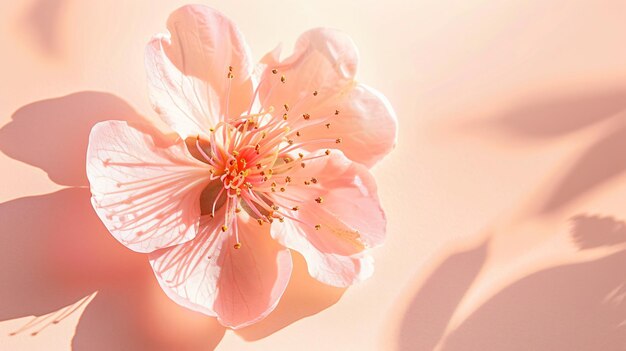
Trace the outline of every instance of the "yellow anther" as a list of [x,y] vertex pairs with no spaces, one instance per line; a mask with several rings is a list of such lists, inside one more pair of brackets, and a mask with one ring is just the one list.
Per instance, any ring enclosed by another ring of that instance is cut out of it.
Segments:
[[301,135],[300,131],[297,131],[296,134],[296,136],[300,137]]
[[321,225],[320,224],[316,224],[315,227],[316,230],[320,230],[321,229]]
[[303,153],[298,153],[299,158],[301,159],[305,156],[304,155]]
[[263,224],[263,220],[261,219],[257,219],[258,224],[261,225]]
[[295,206],[291,209],[294,211],[298,211],[299,209],[299,207],[297,206]]
[[326,123],[325,125],[327,128],[328,130],[330,128],[331,124],[330,123]]
[[285,192],[286,189],[283,187],[281,187],[280,190],[281,192]]
[[306,167],[304,166],[306,166],[304,162],[302,164],[301,162],[301,167],[304,168]]
[[320,204],[323,202],[323,198],[321,196],[317,198],[316,197],[315,201]]
[[304,120],[309,120],[310,118],[310,114],[306,113],[304,113],[303,116]]
[[330,155],[330,153],[331,153],[329,149],[328,148],[325,152],[326,155]]
[[281,77],[281,82],[284,83],[286,82],[286,78],[283,74]]
[[270,71],[274,74],[277,74],[278,70],[277,72],[277,69],[272,69],[272,71]]
[[342,138],[338,138],[334,141],[338,144],[340,144],[342,142]]
[[240,244],[239,242],[233,245],[234,249],[240,249],[242,245],[241,246],[241,242]]
[[314,185],[315,184],[317,183],[317,179],[313,177],[312,179],[311,177],[311,181]]
[[335,114],[334,112],[335,115],[339,115],[339,110],[335,110]]
[[316,96],[318,95],[318,91],[317,90],[313,92],[313,95]]
[[222,232],[226,232],[228,229],[229,228],[225,225],[224,224],[221,228]]
[[287,120],[288,118],[288,116],[286,112],[284,115],[283,113],[283,120]]
[[306,180],[304,182],[305,185],[310,185],[311,184],[310,181]]
[[235,210],[236,213],[240,213],[241,212],[241,208],[239,207],[238,206]]
[[290,183],[291,181],[291,177],[290,176],[286,176],[285,181],[286,183]]
[[289,105],[285,103],[284,105],[284,109],[287,111],[289,111]]

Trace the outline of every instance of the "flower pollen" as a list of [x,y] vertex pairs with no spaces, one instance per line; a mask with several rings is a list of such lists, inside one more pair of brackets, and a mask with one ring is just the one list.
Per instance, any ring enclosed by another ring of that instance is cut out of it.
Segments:
[[[293,180],[298,177],[292,175],[297,165],[291,162],[298,158],[303,169],[306,161],[330,155],[330,149],[317,156],[307,156],[303,151],[303,146],[310,143],[339,143],[341,139],[332,137],[298,142],[291,137],[301,135],[301,129],[316,125],[330,125],[324,121],[328,118],[313,119],[309,113],[303,113],[303,119],[293,123],[288,122],[287,112],[278,112],[272,107],[251,114],[251,107],[247,113],[234,118],[227,115],[222,117],[221,121],[209,130],[209,137],[205,141],[199,134],[196,138],[196,149],[201,154],[204,161],[210,165],[209,174],[211,181],[219,180],[222,184],[213,201],[211,214],[214,218],[218,204],[226,205],[221,230],[236,236],[235,249],[241,248],[235,217],[244,211],[260,224],[271,223],[277,218],[281,224],[286,217],[302,223],[302,219],[295,219],[291,213],[299,210],[301,205],[281,204],[286,198],[277,195],[288,194]],[[305,186],[318,183],[318,179],[314,177],[301,180]],[[227,78],[232,81],[233,66],[228,66]],[[319,231],[319,224],[303,223]],[[281,74],[278,79],[281,84],[286,82],[286,76]],[[283,103],[284,111],[289,111],[290,107],[288,103]],[[272,68],[271,73],[275,76],[279,71]],[[321,203],[321,197],[316,197],[315,202]],[[249,106],[255,105],[253,100]],[[315,90],[312,95],[318,95]],[[253,99],[258,98],[256,93]]]

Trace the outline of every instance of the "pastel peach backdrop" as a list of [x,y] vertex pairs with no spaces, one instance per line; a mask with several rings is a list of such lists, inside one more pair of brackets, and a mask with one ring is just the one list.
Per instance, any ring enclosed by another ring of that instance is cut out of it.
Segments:
[[361,51],[358,78],[384,93],[395,107],[399,121],[399,144],[393,153],[373,169],[389,222],[387,243],[375,251],[376,269],[373,278],[345,290],[325,286],[307,277],[303,259],[296,259],[294,276],[281,303],[265,321],[235,332],[223,328],[211,318],[183,309],[164,296],[144,258],[125,249],[111,238],[91,209],[84,170],[84,154],[90,127],[100,120],[154,118],[147,96],[143,64],[143,48],[152,34],[164,31],[167,15],[184,1],[116,1],[33,0],[0,2],[0,328],[0,350],[452,350],[626,350],[626,173],[626,20],[626,1],[450,1],[205,1],[237,22],[257,59],[281,41],[289,48],[301,31],[322,25],[348,32]]

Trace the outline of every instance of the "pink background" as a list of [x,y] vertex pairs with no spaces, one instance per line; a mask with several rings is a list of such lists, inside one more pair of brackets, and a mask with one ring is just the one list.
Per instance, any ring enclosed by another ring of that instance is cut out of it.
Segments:
[[83,167],[87,135],[91,126],[99,120],[154,117],[147,100],[142,56],[145,43],[152,34],[164,30],[167,15],[184,2],[144,0],[132,1],[27,0],[0,2],[0,350],[13,350],[289,350],[626,350],[626,291],[626,139],[626,1],[521,1],[442,0],[436,1],[206,1],[238,23],[257,59],[281,41],[289,47],[303,30],[320,25],[340,28],[351,35],[361,51],[360,80],[385,93],[400,116],[399,147],[374,170],[389,220],[387,244],[374,252],[377,263],[374,277],[345,291],[323,286],[306,276],[301,258],[283,301],[267,320],[238,332],[226,331],[212,319],[182,309],[163,296],[143,258],[124,249],[110,238],[90,208]]

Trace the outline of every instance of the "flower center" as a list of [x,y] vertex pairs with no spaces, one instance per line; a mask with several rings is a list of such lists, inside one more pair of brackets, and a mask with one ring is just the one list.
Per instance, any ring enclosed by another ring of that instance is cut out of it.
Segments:
[[[287,217],[302,222],[293,216],[300,206],[282,206],[280,202],[294,203],[294,198],[285,197],[289,191],[289,185],[296,180],[292,173],[298,167],[305,167],[306,161],[331,154],[329,149],[322,155],[305,157],[302,147],[312,143],[341,143],[341,138],[322,138],[313,140],[299,141],[303,129],[323,123],[328,130],[331,124],[326,122],[331,116],[321,116],[313,117],[307,113],[302,114],[301,118],[288,124],[290,106],[286,102],[278,112],[273,106],[265,110],[260,109],[255,115],[250,112],[259,93],[256,89],[248,113],[234,118],[228,117],[228,109],[214,128],[211,128],[208,139],[197,136],[193,154],[201,154],[201,159],[210,165],[209,169],[211,182],[207,188],[209,194],[201,199],[202,212],[214,217],[217,209],[225,205],[223,231],[231,229],[238,241],[234,248],[241,248],[235,217],[243,210],[260,224],[271,223],[276,219],[282,222]],[[299,179],[304,186],[315,186],[317,178]],[[286,76],[281,76],[274,84],[286,83]],[[234,77],[230,67],[226,78],[231,82]],[[320,224],[309,224],[316,229],[320,230]],[[277,70],[273,69],[270,77],[276,75]],[[321,197],[315,199],[318,204],[322,203]],[[334,110],[333,116],[339,115],[339,111]],[[220,179],[221,185],[217,183],[212,181]],[[311,94],[317,97],[317,90]],[[230,97],[230,90],[226,98]]]
[[242,185],[249,173],[249,171],[247,168],[247,162],[246,158],[237,156],[233,159],[229,160],[227,167],[224,169],[223,174],[220,178],[223,182],[226,189],[232,188],[237,189]]

